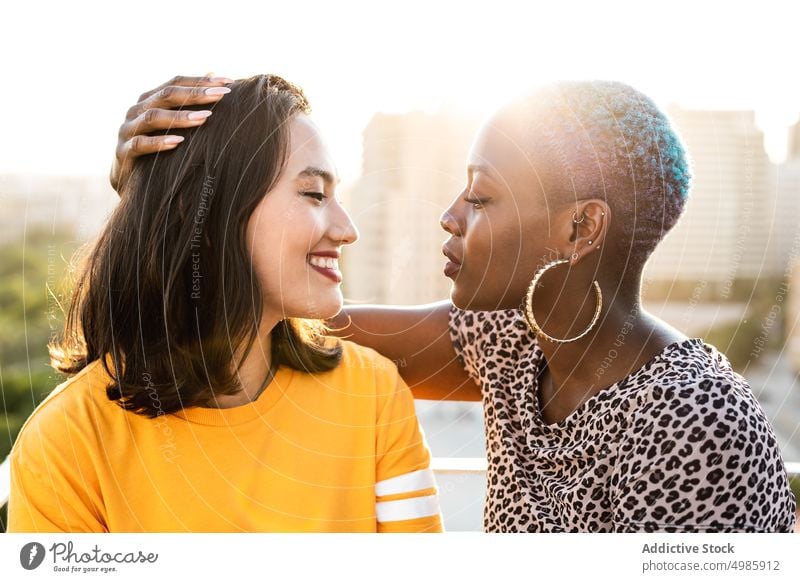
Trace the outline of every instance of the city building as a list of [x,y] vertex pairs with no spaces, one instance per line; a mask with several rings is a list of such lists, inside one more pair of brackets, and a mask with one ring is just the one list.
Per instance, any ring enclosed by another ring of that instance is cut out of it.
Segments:
[[445,112],[434,114],[415,112],[401,115],[375,114],[364,132],[362,177],[346,192],[349,208],[360,233],[360,242],[344,251],[345,297],[355,303],[418,304],[448,298],[450,281],[443,276],[444,259],[440,249],[447,236],[439,225],[439,216],[466,185],[465,160],[480,120]]
[[692,110],[670,107],[668,112],[690,155],[693,177],[693,183],[686,211],[679,222],[653,255],[646,268],[645,277],[649,280],[702,282],[722,298],[727,297],[736,279],[757,279],[783,272],[780,246],[774,234],[778,199],[771,183],[773,168],[764,148],[764,136],[756,126],[754,111],[712,111]]

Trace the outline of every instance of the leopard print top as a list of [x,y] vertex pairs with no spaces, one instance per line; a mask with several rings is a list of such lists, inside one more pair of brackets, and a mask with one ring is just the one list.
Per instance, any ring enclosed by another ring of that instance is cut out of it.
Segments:
[[484,527],[487,532],[724,532],[793,532],[795,517],[795,499],[789,487],[786,470],[772,428],[744,378],[733,371],[727,358],[713,347],[696,338],[670,344],[643,367],[587,400],[562,422],[547,425],[539,410],[536,381],[545,365],[541,349],[519,310],[471,312],[453,308],[450,313],[450,331],[457,355],[471,377],[482,386],[488,465]]

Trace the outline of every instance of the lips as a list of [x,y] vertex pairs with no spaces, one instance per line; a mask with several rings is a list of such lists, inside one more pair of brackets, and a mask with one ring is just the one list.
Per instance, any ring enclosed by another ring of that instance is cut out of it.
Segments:
[[312,269],[325,276],[332,281],[336,283],[341,283],[342,279],[342,275],[339,269],[338,261],[340,253],[336,251],[317,251],[308,255],[308,263]]
[[449,259],[444,268],[444,272],[445,276],[450,277],[456,274],[461,268],[461,261],[459,257],[454,253],[445,245],[442,250],[444,255]]

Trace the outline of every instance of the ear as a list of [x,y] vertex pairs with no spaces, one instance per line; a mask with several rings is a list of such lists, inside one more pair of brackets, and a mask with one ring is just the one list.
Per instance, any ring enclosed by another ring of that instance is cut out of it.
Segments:
[[573,244],[570,254],[571,263],[575,264],[602,246],[609,231],[609,227],[612,214],[611,209],[605,201],[601,199],[578,200],[570,219],[572,223],[573,233],[571,240]]

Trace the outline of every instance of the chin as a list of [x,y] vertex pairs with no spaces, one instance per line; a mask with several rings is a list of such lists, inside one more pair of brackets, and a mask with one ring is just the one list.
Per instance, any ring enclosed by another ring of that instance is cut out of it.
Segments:
[[505,293],[501,297],[486,290],[472,288],[468,289],[455,283],[451,290],[450,299],[454,306],[462,310],[477,311],[488,311],[512,309],[521,309],[523,304],[523,300],[515,299],[510,299],[511,293]]
[[343,297],[338,288],[335,292],[327,293],[322,296],[314,297],[310,297],[306,304],[306,315],[300,316],[307,319],[328,319],[337,315],[343,309]]
[[491,308],[486,306],[481,297],[472,290],[466,290],[454,284],[451,290],[450,299],[455,307],[462,310],[479,311],[490,310]]

